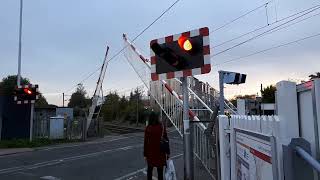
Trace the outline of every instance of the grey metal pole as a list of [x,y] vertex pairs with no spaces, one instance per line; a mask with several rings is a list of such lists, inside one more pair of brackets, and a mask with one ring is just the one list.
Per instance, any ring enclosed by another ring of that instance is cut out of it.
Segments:
[[223,115],[224,115],[224,111],[225,107],[224,102],[224,85],[223,81],[224,77],[224,71],[219,71],[219,84],[220,92],[219,101],[220,113],[218,114]]
[[31,106],[30,121],[30,131],[29,140],[32,141],[33,139],[33,123],[34,109],[34,103],[32,103]]
[[139,94],[137,94],[137,105],[136,112],[137,110],[136,115],[136,126],[138,126],[139,120]]
[[300,156],[314,169],[318,172],[320,172],[320,163],[315,159],[307,152],[302,148],[298,146],[296,146],[295,149]]
[[64,92],[63,95],[63,108],[64,106],[64,100],[65,102],[64,96]]
[[19,31],[19,41],[18,56],[18,69],[17,82],[17,86],[20,86],[21,82],[21,48],[22,44],[21,46],[22,42],[21,44],[22,38],[22,20],[23,4],[23,0],[20,0],[20,16]]
[[188,82],[186,77],[183,77],[182,80],[183,103],[183,114],[184,132],[183,131],[184,137],[184,180],[193,180],[193,168],[192,164],[193,159],[192,148],[192,144],[190,130],[189,110],[189,97],[188,86]]

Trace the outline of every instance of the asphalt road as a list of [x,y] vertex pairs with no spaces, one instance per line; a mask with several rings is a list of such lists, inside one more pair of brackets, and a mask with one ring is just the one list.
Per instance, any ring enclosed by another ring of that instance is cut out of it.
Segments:
[[[0,180],[35,180],[39,179],[56,180],[98,180],[145,179],[145,164],[142,153],[143,145],[143,133],[130,134],[117,136],[112,136],[94,141],[83,143],[67,144],[56,146],[52,146],[38,149],[32,152],[28,152],[19,154],[0,157]],[[171,142],[171,155],[176,163],[181,164],[182,158],[182,151],[183,147],[181,138],[177,132],[171,132],[169,135]],[[178,173],[178,179],[182,179],[183,167],[178,165],[177,169]]]

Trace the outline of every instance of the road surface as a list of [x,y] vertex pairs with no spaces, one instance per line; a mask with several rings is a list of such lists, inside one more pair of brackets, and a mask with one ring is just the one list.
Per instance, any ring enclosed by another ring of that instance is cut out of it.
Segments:
[[[142,153],[143,145],[143,133],[136,133],[124,135],[107,137],[94,141],[83,143],[67,144],[36,149],[36,151],[0,157],[0,180],[34,180],[38,179],[49,180],[115,180],[129,179],[131,180],[146,179],[145,164]],[[178,133],[174,131],[169,134],[171,146],[171,156],[176,164],[178,179],[183,179],[183,159],[182,152],[183,148],[182,141]]]

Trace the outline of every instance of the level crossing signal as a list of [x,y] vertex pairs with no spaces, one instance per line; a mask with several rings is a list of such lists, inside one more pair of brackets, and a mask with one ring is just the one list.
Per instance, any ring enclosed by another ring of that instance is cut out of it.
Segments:
[[248,75],[234,72],[225,72],[224,75],[223,82],[227,84],[242,84],[246,82],[246,76]]
[[14,102],[15,100],[17,104],[31,104],[35,103],[36,100],[40,98],[39,97],[38,85],[33,85],[29,84],[31,85],[17,86],[15,87],[14,92]]
[[153,81],[172,78],[192,76],[195,75],[209,73],[211,69],[210,56],[209,29],[206,27],[199,29],[169,36],[162,38],[153,40],[150,42],[151,56],[151,78]]

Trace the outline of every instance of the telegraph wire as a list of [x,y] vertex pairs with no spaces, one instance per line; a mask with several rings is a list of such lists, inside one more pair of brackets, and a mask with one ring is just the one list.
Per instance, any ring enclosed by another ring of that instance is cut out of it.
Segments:
[[312,7],[298,12],[283,18],[274,22],[269,25],[266,25],[253,30],[246,33],[240,35],[236,37],[229,40],[223,42],[219,44],[212,47],[213,48],[215,48],[221,46],[225,44],[233,41],[245,36],[261,30],[266,28],[267,27],[268,27],[275,24],[283,21],[290,18],[305,12],[316,8],[320,6],[318,5]]
[[319,7],[317,8],[316,8],[299,16],[285,22],[277,26],[257,35],[244,41],[233,46],[221,51],[217,53],[212,55],[211,57],[217,56],[228,51],[244,44],[258,38],[263,36],[267,34],[270,34],[271,31],[274,31],[271,33],[278,31],[278,29],[276,29],[287,24],[293,21],[310,13],[314,11],[319,9],[320,7]]
[[268,33],[266,34],[270,34],[274,32],[278,31],[282,29],[284,29],[291,26],[299,23],[306,20],[316,16],[320,15],[320,13],[316,13],[318,14],[315,14],[300,20],[293,23],[289,24],[285,26],[275,30]]
[[[133,42],[137,39],[147,30],[161,18],[181,0],[177,0],[172,4],[164,11],[153,21],[137,35],[133,38],[132,42]],[[74,86],[67,91],[65,92],[68,92],[72,90],[74,88],[79,84],[82,83],[88,79],[92,76],[98,71],[102,68],[100,67],[99,67],[82,80]],[[121,49],[106,62],[107,63],[108,63],[114,59],[124,51],[129,45],[126,45]]]
[[282,44],[275,46],[259,51],[243,56],[229,60],[219,63],[213,65],[218,66],[224,64],[233,62],[238,61],[251,56],[259,54],[275,49],[290,45],[302,41],[320,36],[320,33],[319,33],[317,34],[316,34],[302,38],[297,40]]
[[276,19],[276,23],[278,21],[278,17],[277,4],[277,0],[273,0],[274,2],[274,6]]
[[269,21],[268,12],[268,4],[265,5],[266,17],[267,25],[269,25]]
[[264,7],[269,3],[271,3],[269,2],[271,1],[267,2],[249,11],[234,19],[226,23],[215,29],[209,32],[212,33],[221,29],[240,19],[251,13],[256,11],[261,8]]

